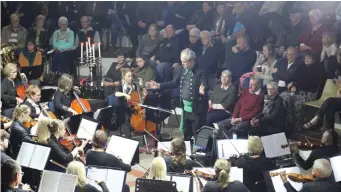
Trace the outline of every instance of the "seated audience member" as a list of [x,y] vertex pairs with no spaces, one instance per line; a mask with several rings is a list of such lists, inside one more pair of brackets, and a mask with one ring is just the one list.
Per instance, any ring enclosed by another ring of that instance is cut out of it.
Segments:
[[[77,180],[76,187],[74,191],[77,192],[100,192],[101,190],[99,190],[94,186],[87,182],[86,171],[84,164],[78,161],[73,161],[67,166],[66,173],[68,174],[77,176]],[[100,186],[103,192],[109,192],[109,190],[106,185],[104,181],[98,181],[98,185]]]
[[309,28],[301,35],[299,39],[300,47],[300,52],[312,52],[319,55],[321,52],[323,47],[321,39],[322,39],[322,35],[323,33],[328,31],[328,30],[327,26],[322,23],[323,17],[322,12],[318,9],[314,9],[309,12],[310,25],[311,24]]
[[263,146],[261,138],[257,136],[249,136],[248,141],[248,149],[249,155],[243,155],[237,159],[235,163],[234,163],[238,168],[242,168],[244,173],[248,174],[244,174],[244,178],[243,182],[247,188],[253,191],[254,184],[258,181],[264,181],[263,171],[265,171],[272,170],[276,168],[276,164],[270,158],[266,158],[263,153]]
[[253,72],[247,73],[243,75],[240,79],[240,85],[244,88],[248,88],[249,82],[249,77],[256,75],[261,77],[262,81],[262,84],[265,85],[272,81],[273,79],[271,74],[278,60],[277,60],[275,55],[275,51],[272,44],[268,43],[263,46],[263,55],[262,53],[259,59],[258,58],[253,68]]
[[200,40],[200,30],[197,28],[192,28],[189,32],[189,41],[185,48],[188,48],[195,52],[196,56],[199,57],[202,55],[202,46],[203,46]]
[[44,54],[48,51],[49,45],[49,34],[48,30],[44,28],[45,20],[45,16],[41,15],[38,15],[36,18],[34,27],[28,31],[28,39],[34,39],[34,43],[36,46],[37,51],[38,51],[43,54]]
[[10,18],[11,24],[2,28],[1,33],[1,42],[2,44],[7,43],[14,44],[16,49],[20,48],[24,48],[25,46],[26,41],[27,37],[27,31],[24,27],[19,24],[20,20],[20,16],[17,14],[11,14]]
[[147,81],[148,82],[152,80],[155,80],[156,76],[156,72],[155,72],[154,68],[151,67],[148,59],[144,57],[140,56],[142,57],[136,57],[136,62],[137,68],[134,69],[134,72],[137,80],[139,80],[139,86],[144,87]]
[[208,71],[208,75],[210,76],[214,75],[214,77],[218,67],[218,52],[217,47],[214,46],[212,42],[211,35],[209,31],[201,31],[200,34],[201,41],[202,43],[202,47],[201,51],[202,51],[197,57],[197,59],[196,64],[199,69],[206,71]]
[[216,192],[221,191],[228,192],[232,192],[236,191],[241,192],[249,192],[249,189],[241,182],[237,180],[231,182],[230,177],[231,163],[224,159],[217,159],[214,165],[215,173],[217,180],[215,181],[209,181],[207,182],[202,190],[204,192]]
[[121,69],[124,68],[130,68],[129,64],[126,62],[125,57],[123,53],[118,53],[117,56],[117,62],[113,62],[110,67],[108,71],[103,80],[104,90],[104,95],[107,96],[114,92],[115,87],[121,85],[122,76]]
[[[91,21],[89,17],[90,16],[82,16],[80,20],[82,29],[80,29],[76,35],[74,46],[74,49],[78,48],[76,52],[76,54],[79,54],[80,52],[80,43],[83,43],[83,49],[86,50],[86,42],[88,42],[88,38],[90,38],[90,43],[95,45],[95,50],[99,49],[98,48],[98,43],[102,42],[100,37],[99,32],[94,30],[91,25]],[[86,53],[85,50],[84,52]]]
[[208,1],[203,1],[202,4],[202,9],[195,12],[191,19],[189,21],[186,27],[187,30],[189,31],[194,28],[197,28],[201,30],[206,30],[211,31],[212,27],[212,23],[214,18],[215,10],[212,9],[213,3]]
[[[339,184],[334,181],[332,181],[329,178],[333,171],[331,165],[329,161],[325,159],[316,159],[313,165],[312,171],[312,175],[315,179],[315,181],[309,182],[304,183],[300,191],[301,192],[306,192],[310,191],[319,192],[339,192],[341,189]],[[297,190],[288,182],[287,177],[285,174],[281,174],[280,176],[283,182],[285,187],[288,192],[297,192]]]
[[31,113],[30,115],[33,119],[38,118],[41,112],[41,107],[39,104],[41,96],[41,92],[40,88],[36,85],[30,85],[26,90],[26,98],[23,104],[28,105],[26,106],[30,107]]
[[227,25],[227,21],[225,19],[225,6],[224,2],[219,2],[217,5],[215,14],[213,22],[212,30],[211,33],[213,38],[217,36],[219,37],[220,36],[224,34],[225,25]]
[[186,148],[185,141],[181,138],[174,138],[171,143],[171,152],[173,155],[174,156],[170,156],[168,155],[164,157],[167,167],[167,172],[171,172],[182,173],[186,170],[192,170],[193,167],[197,167],[200,166],[199,164],[192,160],[186,159]]
[[[242,132],[250,126],[250,120],[254,117],[259,113],[261,112],[263,105],[264,95],[261,91],[260,77],[253,76],[250,80],[250,84],[249,89],[242,92],[240,97],[234,108],[233,112],[232,117],[219,122],[218,125],[219,129],[225,131],[227,130],[234,131],[238,132],[238,130],[242,131]],[[234,128],[231,130],[229,129]]]
[[178,40],[175,34],[175,30],[174,26],[170,25],[168,25],[165,29],[167,38],[163,39],[156,48],[150,53],[151,57],[152,65],[156,70],[157,81],[164,82],[166,78],[167,80],[171,79],[171,74],[168,74],[167,71],[169,69],[175,64],[178,64],[180,61],[180,48]]
[[22,183],[22,178],[24,174],[24,172],[22,172],[21,167],[15,160],[10,159],[3,163],[2,162],[1,169],[1,176],[2,174],[1,181],[1,191],[4,192],[27,192],[32,191],[29,185],[25,184],[20,187]]
[[150,170],[149,173],[147,177],[148,179],[159,180],[168,180],[167,177],[167,168],[166,163],[164,159],[165,158],[159,157],[155,157],[157,158],[154,158],[151,164]]
[[151,24],[148,29],[148,33],[143,36],[139,43],[138,47],[136,51],[136,57],[146,57],[150,56],[150,53],[157,47],[160,42],[164,37],[161,37],[160,34],[158,26],[155,24]]
[[52,56],[52,64],[51,69],[52,73],[62,74],[63,73],[75,74],[75,66],[72,60],[70,60],[72,52],[69,52],[73,49],[74,41],[74,33],[71,29],[67,27],[68,25],[68,19],[63,16],[59,18],[58,23],[59,29],[55,31],[51,37],[52,47],[53,45],[54,52]]
[[323,47],[321,55],[321,59],[320,60],[322,64],[323,62],[324,69],[326,73],[327,79],[332,79],[336,77],[335,71],[337,71],[339,67],[336,59],[338,50],[338,46],[336,43],[336,41],[335,34],[330,32],[324,32],[322,36],[322,41]]
[[279,83],[278,84],[279,88],[279,92],[283,92],[289,84],[291,82],[298,76],[297,71],[298,67],[301,65],[299,60],[297,58],[297,49],[294,47],[289,47],[287,50],[287,58],[282,58],[272,71],[272,76],[274,81]]
[[125,164],[122,160],[115,156],[106,152],[105,152],[108,141],[108,137],[105,131],[99,130],[97,130],[94,135],[92,141],[92,149],[87,151],[86,158],[86,165],[89,166],[101,166],[106,167],[119,168],[122,170],[129,172],[131,171],[131,167],[129,164]]
[[278,133],[284,131],[285,127],[286,113],[285,109],[283,105],[283,101],[281,97],[279,96],[278,91],[278,87],[277,83],[273,82],[271,82],[267,84],[267,95],[265,95],[264,100],[264,106],[262,112],[251,119],[250,124],[252,128],[248,132],[249,135],[265,136],[266,135]]
[[230,58],[225,58],[225,62],[227,63],[227,68],[231,71],[233,76],[232,81],[236,83],[239,79],[244,73],[252,71],[253,66],[256,61],[257,56],[255,51],[249,47],[249,45],[247,37],[242,36],[237,38],[237,45],[233,46],[232,49],[233,54],[232,54]]
[[17,96],[16,87],[15,82],[14,82],[18,74],[16,65],[12,63],[8,63],[3,69],[3,73],[4,79],[2,79],[1,86],[1,98],[2,104],[3,110],[4,108],[3,114],[8,117],[12,117],[11,115],[11,111],[19,104],[23,102],[23,100]]
[[0,132],[0,141],[1,157],[1,164],[10,159],[13,159],[4,152],[7,150],[9,142],[9,138],[10,136],[8,132],[7,132],[3,129],[1,129]]
[[221,121],[230,117],[233,111],[234,107],[235,104],[238,99],[238,91],[236,87],[231,83],[232,79],[232,75],[230,71],[226,70],[221,73],[221,84],[217,85],[213,91],[210,95],[209,104],[209,111],[206,118],[208,127],[213,125],[211,124]]
[[[321,140],[321,146],[317,148],[313,148],[312,151],[309,156],[306,160],[302,159],[298,152],[299,152],[300,147],[299,143],[293,143],[293,145],[291,145],[291,150],[293,153],[295,162],[301,167],[306,170],[310,169],[313,165],[314,161],[321,158],[328,158],[332,157],[336,155],[338,151],[338,135],[336,131],[334,130],[329,130],[324,132],[322,137]],[[307,146],[307,149],[310,150],[309,146]],[[302,149],[300,150],[304,150],[304,145]]]
[[21,72],[26,74],[27,78],[29,84],[38,85],[40,85],[40,78],[42,77],[44,68],[42,55],[40,51],[36,51],[35,40],[30,38],[27,42],[27,46],[19,52],[19,58],[18,62],[20,66],[21,70]]
[[26,105],[20,105],[15,108],[13,112],[13,120],[14,120],[11,127],[11,132],[9,141],[10,141],[12,147],[12,151],[14,155],[15,159],[19,152],[22,142],[26,140],[31,140],[30,131],[24,124],[25,123],[29,121],[30,121],[30,115],[31,111],[29,107]]

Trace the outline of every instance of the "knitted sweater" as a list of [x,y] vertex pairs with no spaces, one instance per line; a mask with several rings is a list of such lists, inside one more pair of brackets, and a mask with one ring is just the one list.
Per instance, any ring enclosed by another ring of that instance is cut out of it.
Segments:
[[250,120],[262,111],[263,104],[264,102],[264,94],[260,92],[257,96],[257,94],[251,94],[249,90],[244,90],[235,106],[233,113],[232,118],[237,118],[239,117],[243,120],[241,121],[246,121]]

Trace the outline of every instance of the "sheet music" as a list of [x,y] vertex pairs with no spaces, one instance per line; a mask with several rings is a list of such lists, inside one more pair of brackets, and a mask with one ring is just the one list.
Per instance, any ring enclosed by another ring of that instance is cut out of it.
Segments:
[[89,184],[95,187],[97,190],[102,192],[103,191],[101,187],[94,181],[87,178],[86,180],[88,185]]
[[267,136],[261,137],[262,142],[266,157],[268,158],[272,158],[290,154],[290,150],[288,147],[284,148],[280,147],[283,145],[288,144],[285,134],[283,132],[281,133],[275,134]]
[[123,187],[123,185],[125,182],[125,171],[119,170],[108,169],[107,180],[105,181],[108,188],[110,192],[115,192],[122,191]]
[[98,124],[98,123],[93,121],[87,120],[89,119],[82,118],[81,120],[77,134],[78,139],[79,138],[82,138],[90,140],[92,140],[94,134],[97,128]]
[[35,145],[30,143],[24,142],[22,142],[22,144],[16,160],[21,166],[29,167],[30,162],[32,155],[34,151]]
[[176,187],[178,191],[179,192],[191,192],[189,191],[190,189],[190,185],[191,177],[181,176],[172,176],[172,181],[176,182]]
[[29,166],[31,168],[40,170],[44,170],[45,166],[49,156],[51,148],[39,145],[35,145],[34,151],[31,158]]
[[123,162],[130,165],[133,158],[139,143],[139,142],[134,140],[128,139],[121,137],[113,135],[110,140],[107,147],[106,152],[122,159]]
[[333,170],[334,176],[336,182],[340,182],[341,180],[341,169],[340,165],[341,161],[341,156],[338,156],[330,158],[330,160],[331,166]]
[[230,178],[231,182],[237,180],[241,182],[243,182],[243,169],[241,168],[235,167],[231,167],[230,174]]
[[[279,174],[278,176],[272,177],[271,178],[274,188],[276,192],[287,192],[286,188],[284,186],[283,182],[280,177]],[[286,173],[300,173],[300,171],[299,167],[290,167],[288,168],[284,168],[272,171],[269,172],[281,172],[286,171]],[[301,183],[296,182],[292,181],[288,178],[288,182],[298,191],[302,188],[303,184]]]
[[[171,141],[167,141],[169,142],[160,142],[163,144],[158,144],[157,147],[157,149],[163,149],[165,151],[169,151],[170,153],[169,149],[171,149]],[[186,156],[187,154],[186,158],[189,159],[189,156],[192,155],[191,150],[191,145],[190,141],[185,141],[186,151]]]
[[231,155],[238,155],[242,153],[247,153],[248,151],[248,142],[246,139],[242,139],[232,140],[224,139],[222,140],[217,140],[218,157],[221,158],[227,159],[230,158]]
[[45,191],[54,192],[74,192],[77,180],[77,176],[53,171],[50,171],[44,170],[42,176],[40,183],[38,192],[47,192]]
[[107,180],[107,176],[108,172],[107,169],[101,169],[92,167],[88,169],[87,173],[87,177],[90,179],[98,181],[105,181]]
[[105,109],[113,106],[109,106],[104,108],[99,109],[97,109],[93,116],[93,118],[97,120],[98,116],[100,113],[102,109]]

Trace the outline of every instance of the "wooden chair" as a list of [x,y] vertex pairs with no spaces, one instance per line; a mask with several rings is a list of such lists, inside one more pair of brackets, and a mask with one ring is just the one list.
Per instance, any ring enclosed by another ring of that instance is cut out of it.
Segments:
[[332,97],[336,97],[337,95],[337,88],[334,82],[333,83],[333,79],[327,79],[321,96],[320,99],[317,100],[304,103],[304,105],[311,106],[311,107],[320,108],[323,103],[324,103],[327,98]]

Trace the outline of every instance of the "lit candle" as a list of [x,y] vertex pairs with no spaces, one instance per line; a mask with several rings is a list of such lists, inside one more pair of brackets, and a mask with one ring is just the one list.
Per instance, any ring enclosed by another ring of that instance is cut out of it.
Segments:
[[95,60],[95,44],[92,44],[93,57]]
[[98,42],[98,50],[99,56],[97,57],[101,58],[101,53],[100,42]]
[[81,44],[81,58],[83,58],[83,41]]
[[87,59],[89,56],[88,43],[87,41],[86,43],[86,53]]

